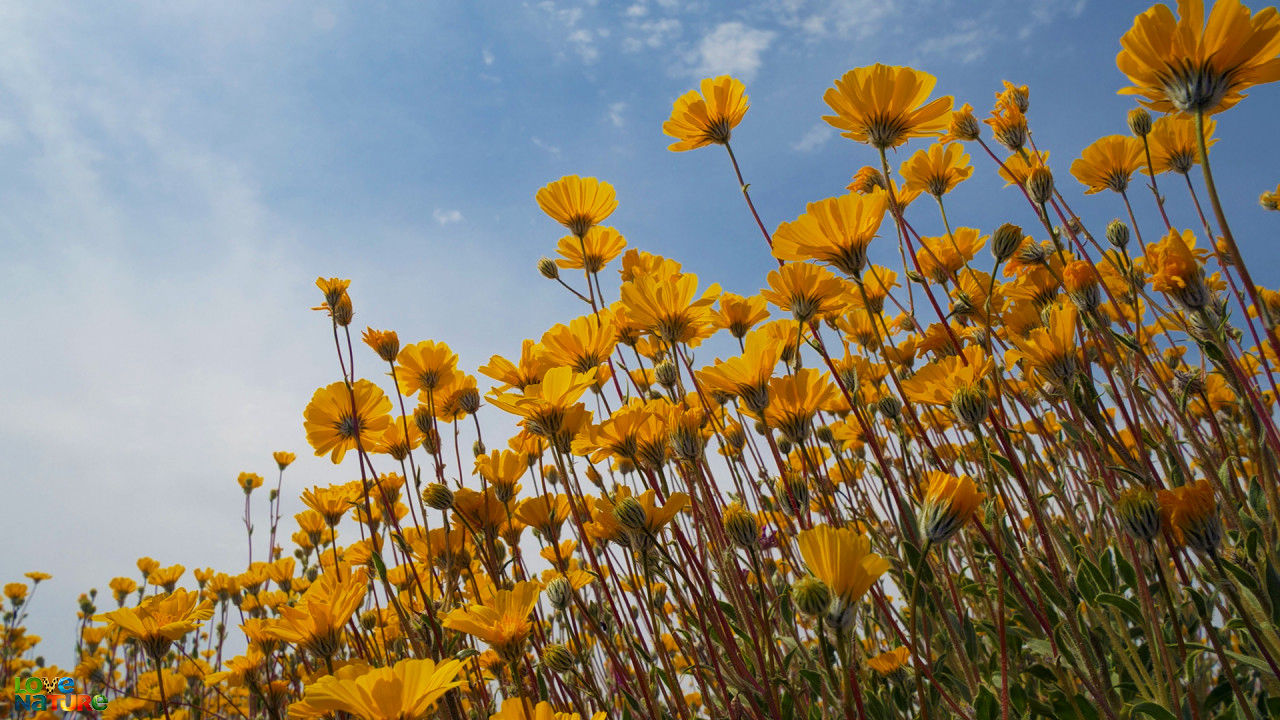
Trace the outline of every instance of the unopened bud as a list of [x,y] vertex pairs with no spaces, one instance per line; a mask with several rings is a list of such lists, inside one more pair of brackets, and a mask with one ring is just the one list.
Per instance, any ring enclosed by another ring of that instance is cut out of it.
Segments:
[[437,510],[446,510],[452,507],[454,500],[454,494],[447,486],[441,483],[432,483],[422,490],[422,497],[423,501],[427,506]]
[[1136,136],[1140,138],[1144,137],[1149,134],[1152,128],[1152,119],[1149,113],[1143,108],[1135,108],[1129,111],[1127,118],[1128,126],[1131,132]]
[[537,268],[540,274],[544,277],[551,280],[555,280],[559,278],[559,268],[552,259],[544,257],[539,260],[537,264]]
[[1118,249],[1123,249],[1127,246],[1130,236],[1130,232],[1128,226],[1118,219],[1114,219],[1106,226],[1106,237],[1109,243]]
[[1004,223],[996,229],[993,235],[992,252],[998,264],[1002,263],[1012,257],[1024,239],[1024,234],[1021,227],[1010,223]]
[[1029,171],[1025,185],[1027,191],[1033,201],[1038,204],[1046,204],[1052,196],[1054,188],[1054,181],[1052,173],[1047,167],[1036,167]]

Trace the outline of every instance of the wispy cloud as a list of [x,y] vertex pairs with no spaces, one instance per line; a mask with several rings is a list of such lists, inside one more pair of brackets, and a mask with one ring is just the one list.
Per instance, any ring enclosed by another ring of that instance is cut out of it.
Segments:
[[753,79],[762,64],[762,56],[776,36],[776,32],[756,29],[736,21],[720,24],[701,38],[696,51],[697,59],[691,74],[698,76],[730,74],[746,81]]
[[612,103],[608,106],[607,116],[614,127],[621,128],[625,125],[625,112],[627,108],[627,103],[619,101]]
[[433,211],[432,216],[441,226],[460,222],[464,219],[462,213],[456,209],[452,209],[446,210],[438,208]]
[[828,124],[823,121],[814,125],[804,133],[802,137],[791,145],[793,149],[802,152],[810,152],[824,145],[834,134],[834,129]]

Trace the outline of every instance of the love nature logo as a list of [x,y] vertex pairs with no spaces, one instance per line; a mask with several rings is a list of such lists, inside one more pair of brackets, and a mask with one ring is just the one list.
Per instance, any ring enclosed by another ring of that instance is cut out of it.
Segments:
[[66,712],[82,712],[101,711],[107,707],[108,701],[103,694],[84,694],[76,692],[75,681],[73,677],[42,677],[30,676],[25,678],[15,678],[14,684],[15,700],[14,710],[47,711],[59,709]]

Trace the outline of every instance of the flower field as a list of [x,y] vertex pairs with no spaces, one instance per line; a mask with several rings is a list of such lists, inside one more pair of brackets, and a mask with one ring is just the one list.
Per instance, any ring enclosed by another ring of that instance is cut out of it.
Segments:
[[[1116,63],[1136,104],[1117,126],[1066,162],[1036,148],[1033,89],[1003,82],[988,113],[943,94],[925,71],[879,64],[851,69],[826,89],[824,118],[865,160],[844,191],[771,228],[759,216],[732,141],[750,110],[749,88],[731,75],[708,78],[676,100],[662,129],[684,161],[724,165],[725,185],[760,232],[742,251],[776,259],[754,296],[737,295],[629,242],[609,221],[620,202],[607,179],[569,175],[529,191],[546,218],[547,254],[536,270],[581,305],[578,317],[548,318],[540,339],[512,338],[471,375],[444,339],[402,340],[394,330],[356,327],[361,288],[338,276],[316,279],[315,333],[332,338],[333,379],[300,408],[310,450],[344,468],[350,482],[302,489],[303,513],[281,516],[294,452],[275,452],[273,475],[242,473],[246,565],[202,570],[138,559],[138,573],[81,596],[75,667],[46,665],[25,622],[48,576],[38,571],[4,585],[0,716],[29,719],[89,716],[178,720],[289,718],[559,720],[882,719],[1262,720],[1280,715],[1280,292],[1255,284],[1248,261],[1264,238],[1234,236],[1214,179],[1233,171],[1213,162],[1218,117],[1242,102],[1275,102],[1280,72],[1280,13],[1227,1],[1184,0],[1143,11],[1120,39]],[[1009,216],[1037,222],[970,228],[950,192],[978,172],[1004,178]],[[1074,183],[1128,211],[1102,227],[1086,223],[1058,189]],[[869,261],[872,244],[901,259],[892,268]],[[1259,161],[1280,167],[1268,138],[1257,138]],[[1280,186],[1260,190],[1263,209],[1278,210]],[[713,344],[731,351],[707,364],[693,356]],[[516,424],[513,437],[495,435],[488,417]],[[1134,207],[1151,208],[1159,223],[1138,223]]]

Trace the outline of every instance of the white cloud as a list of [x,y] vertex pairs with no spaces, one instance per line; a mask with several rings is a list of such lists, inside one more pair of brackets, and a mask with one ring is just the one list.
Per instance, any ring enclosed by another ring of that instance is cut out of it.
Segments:
[[446,210],[438,208],[432,212],[433,218],[442,226],[463,221],[463,214],[458,210],[454,209]]
[[648,8],[642,4],[636,3],[626,8],[625,13],[626,16],[635,18],[642,17],[648,14]]
[[682,24],[678,19],[667,17],[628,24],[626,29],[629,34],[624,38],[622,46],[625,52],[636,52],[643,49],[660,49],[678,37],[682,30]]
[[481,55],[483,63],[487,66],[492,66],[495,61],[495,57],[491,50],[485,47],[482,51]]
[[561,151],[560,147],[549,143],[536,136],[531,138],[531,142],[537,147],[544,150],[550,154],[557,157],[560,155]]
[[613,102],[608,107],[607,116],[610,121],[615,127],[620,128],[625,125],[625,118],[624,113],[627,107],[626,102]]
[[580,28],[570,33],[566,40],[585,63],[590,64],[596,61],[599,57],[599,51],[595,44],[593,34],[591,30],[584,28]]
[[806,131],[800,139],[792,144],[792,148],[801,152],[810,152],[824,145],[834,134],[834,128],[825,122],[821,122],[816,124]]
[[762,63],[762,55],[768,48],[776,34],[770,31],[756,29],[736,21],[720,24],[701,39],[697,51],[697,63],[692,74],[699,76],[729,74],[744,80],[752,80]]

